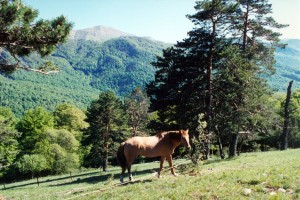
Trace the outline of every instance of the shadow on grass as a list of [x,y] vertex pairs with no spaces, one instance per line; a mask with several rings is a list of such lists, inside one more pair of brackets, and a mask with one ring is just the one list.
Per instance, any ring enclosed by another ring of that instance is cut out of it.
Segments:
[[146,180],[140,180],[129,182],[127,182],[121,185],[121,186],[134,185],[132,184],[144,183],[151,182],[154,180],[148,179]]
[[[103,182],[111,180],[119,180],[121,173],[113,174],[114,173],[104,172],[107,174],[92,176],[84,178],[77,178],[77,180],[71,182],[55,184],[56,185],[51,185],[52,187],[61,186],[72,185],[84,183],[91,184],[96,184],[100,182]],[[152,173],[158,169],[156,168],[151,168],[153,169],[149,169],[138,171],[132,172],[133,176],[148,175]],[[125,179],[129,179],[128,177],[128,173],[125,173]],[[131,184],[133,184],[140,181],[136,180],[138,181],[128,182]],[[142,181],[140,182],[146,182],[144,181],[146,180]]]
[[[80,177],[87,176],[92,176],[94,174],[98,174],[101,172],[92,172],[88,173],[85,173],[76,175],[60,177],[60,178],[47,179],[42,181],[39,181],[39,184],[55,182],[56,181],[70,180],[71,178],[74,179],[79,178],[80,180]],[[27,183],[11,186],[6,185],[6,187],[1,189],[0,190],[4,190],[17,188],[33,185],[37,185],[37,182],[29,182],[31,183]],[[39,178],[41,178],[40,176]]]
[[[61,178],[48,179],[41,181],[39,181],[40,186],[44,183],[49,183],[53,182],[53,184],[49,185],[51,187],[80,184],[83,183],[92,184],[96,184],[100,182],[104,182],[110,180],[119,180],[121,168],[119,171],[120,172],[115,174],[116,169],[111,171],[105,172],[93,172],[80,174],[76,175],[60,177]],[[36,186],[38,182],[29,182],[31,183],[27,183],[11,186],[6,185],[6,187],[1,189],[0,190],[6,190],[11,189],[20,188],[28,186]],[[144,175],[151,173],[152,173],[158,169],[156,166],[155,168],[132,172],[133,176],[137,176]],[[69,182],[55,184],[56,181],[67,181]],[[128,173],[125,173],[125,179],[128,179]],[[69,181],[71,180],[71,177],[73,181]],[[131,182],[133,183],[137,182],[136,180],[135,182]]]

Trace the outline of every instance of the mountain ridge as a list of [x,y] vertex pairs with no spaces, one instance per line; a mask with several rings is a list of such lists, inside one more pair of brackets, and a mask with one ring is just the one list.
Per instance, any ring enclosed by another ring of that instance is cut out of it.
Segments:
[[275,62],[276,74],[269,78],[268,77],[268,82],[271,87],[275,90],[280,91],[286,91],[288,83],[292,80],[294,80],[293,86],[293,90],[300,88],[300,39],[284,39],[286,40],[282,40],[282,42],[287,44],[287,45],[284,49],[278,48],[276,49],[275,56],[276,64]]
[[[70,103],[85,110],[92,100],[96,99],[99,93],[103,91],[112,90],[119,96],[123,97],[127,95],[136,87],[143,87],[150,81],[154,80],[154,76],[156,69],[151,64],[157,57],[162,55],[162,50],[172,45],[155,40],[131,35],[113,35],[104,41],[102,35],[97,33],[94,38],[84,36],[80,39],[70,39],[64,44],[60,45],[58,49],[50,56],[47,59],[51,61],[61,69],[60,73],[48,76],[44,76],[36,73],[29,73],[20,70],[9,76],[4,76],[0,75],[0,106],[10,107],[17,116],[21,116],[26,110],[38,106],[42,106],[52,111],[56,105],[63,103]],[[292,40],[284,40],[289,45],[284,49],[276,49],[275,58],[277,62],[275,65],[277,71],[275,75],[267,78],[270,86],[276,91],[286,91],[287,84],[292,78],[294,81],[293,89],[300,88],[300,40]],[[36,54],[24,58],[23,62],[33,67],[38,66],[42,61],[41,57]],[[102,39],[95,40],[96,36],[102,37]]]
[[[59,46],[52,55],[46,58],[60,68],[59,73],[46,76],[34,73],[30,73],[20,70],[8,76],[0,76],[0,86],[1,90],[0,97],[0,106],[10,107],[17,116],[23,115],[26,110],[38,106],[42,106],[49,110],[53,110],[58,104],[65,103],[70,103],[85,110],[92,100],[96,99],[100,92],[110,90],[114,91],[119,96],[126,96],[136,87],[144,87],[146,83],[154,79],[155,68],[150,64],[155,60],[157,56],[162,54],[162,50],[169,46],[165,43],[150,40],[146,38],[133,36],[127,36],[114,38],[103,42],[99,42],[91,40],[70,40],[64,44]],[[29,66],[36,67],[41,64],[42,60],[40,56],[36,54],[32,54],[31,56],[23,58],[23,62]]]
[[132,34],[128,33],[106,26],[98,25],[100,26],[94,26],[94,27],[77,30],[72,30],[70,34],[69,39],[78,40],[90,40],[100,42],[104,42],[111,39],[122,37],[131,36],[135,36]]

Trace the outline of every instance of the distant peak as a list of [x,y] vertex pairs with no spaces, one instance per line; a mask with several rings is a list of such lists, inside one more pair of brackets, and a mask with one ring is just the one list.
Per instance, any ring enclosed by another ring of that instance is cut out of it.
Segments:
[[90,40],[94,41],[103,42],[111,39],[128,36],[135,36],[132,34],[130,34],[113,28],[105,26],[97,26],[93,27],[79,30],[73,30],[70,35],[70,39],[81,40]]

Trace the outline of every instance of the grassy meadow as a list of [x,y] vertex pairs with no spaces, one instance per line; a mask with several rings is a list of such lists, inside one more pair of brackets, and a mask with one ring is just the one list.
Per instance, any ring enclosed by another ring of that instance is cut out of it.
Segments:
[[[219,160],[218,158],[213,158],[196,167],[187,160],[180,159],[174,161],[179,176],[175,177],[171,175],[166,161],[162,176],[159,180],[154,174],[159,166],[158,162],[138,164],[133,165],[132,170],[136,181],[122,185],[119,184],[120,167],[111,167],[108,172],[102,172],[99,170],[91,170],[73,174],[71,179],[70,175],[55,176],[40,178],[41,185],[37,186],[36,179],[8,184],[1,186],[0,193],[0,200],[5,199],[26,199],[30,200],[37,199],[129,199],[237,199],[300,199],[300,149],[292,149],[294,150],[251,153],[245,153],[234,159]],[[125,182],[129,179],[126,177]]]

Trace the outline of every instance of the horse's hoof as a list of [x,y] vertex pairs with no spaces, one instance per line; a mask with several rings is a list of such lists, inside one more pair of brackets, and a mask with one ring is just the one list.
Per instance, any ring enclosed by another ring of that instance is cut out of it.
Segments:
[[120,182],[121,184],[124,183],[124,179],[122,175],[120,178]]
[[176,173],[172,174],[176,177],[180,175]]
[[131,181],[134,181],[132,174],[131,176],[130,174],[129,181],[133,182]]

